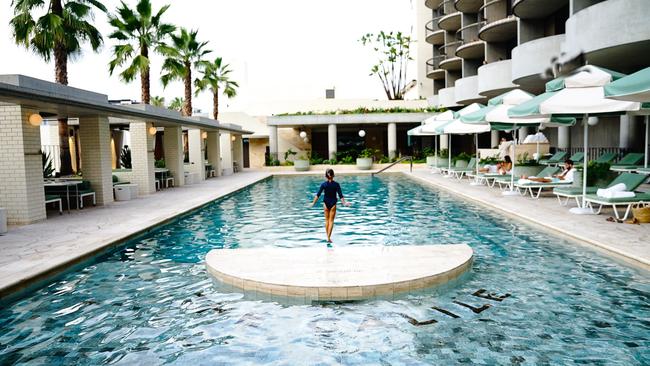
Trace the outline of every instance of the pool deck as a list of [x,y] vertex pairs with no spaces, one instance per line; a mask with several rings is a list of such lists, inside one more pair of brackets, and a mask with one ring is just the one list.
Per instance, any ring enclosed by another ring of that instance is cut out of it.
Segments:
[[207,180],[202,183],[164,190],[129,201],[115,202],[104,207],[90,207],[59,215],[49,211],[47,220],[34,224],[10,228],[7,234],[0,236],[0,298],[21,289],[35,281],[66,269],[71,265],[92,255],[105,248],[173,218],[178,215],[199,207],[213,200],[226,195],[271,176],[268,172],[245,171],[237,174]]
[[443,177],[439,174],[432,174],[429,169],[416,169],[412,173],[403,172],[409,176],[422,182],[444,190],[472,202],[477,203],[546,230],[550,230],[557,234],[582,244],[586,244],[594,247],[605,254],[612,256],[634,266],[650,271],[650,224],[637,225],[605,221],[608,217],[613,215],[611,210],[606,210],[600,215],[577,215],[569,213],[569,207],[561,206],[555,196],[549,193],[537,199],[519,196],[503,196],[498,188],[491,188],[484,186],[471,186],[468,179],[458,180]]
[[324,301],[346,301],[367,299],[377,297],[392,297],[396,294],[407,293],[446,283],[461,275],[471,266],[473,251],[467,244],[450,245],[355,246],[349,247],[325,248],[321,247],[293,248],[214,249],[206,255],[206,266],[209,272],[225,286],[249,293],[291,298],[305,304]]

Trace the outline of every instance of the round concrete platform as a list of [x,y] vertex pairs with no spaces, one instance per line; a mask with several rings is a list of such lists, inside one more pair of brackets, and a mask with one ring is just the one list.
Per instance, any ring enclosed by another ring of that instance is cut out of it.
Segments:
[[328,249],[324,247],[292,248],[217,249],[209,252],[206,257],[206,265],[209,272],[221,282],[242,290],[277,296],[303,298],[309,301],[334,301],[358,300],[420,290],[431,286],[445,283],[461,274],[470,267],[473,251],[467,244],[452,245],[353,246]]

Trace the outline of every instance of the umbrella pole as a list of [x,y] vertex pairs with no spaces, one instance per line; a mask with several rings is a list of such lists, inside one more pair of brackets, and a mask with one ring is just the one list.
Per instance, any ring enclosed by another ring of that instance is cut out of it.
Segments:
[[649,134],[650,116],[646,116],[645,119],[645,147],[644,151],[645,153],[644,164],[644,168],[648,168],[648,150],[649,138]]
[[576,214],[596,214],[593,210],[586,207],[586,198],[588,159],[587,148],[588,150],[588,114],[585,114],[583,118],[583,126],[584,134],[583,138],[584,148],[583,167],[582,198],[582,206],[580,207],[571,208],[569,212]]
[[479,167],[479,156],[478,137],[478,133],[476,133],[475,136],[476,159],[475,170],[475,174],[474,181],[469,184],[471,185],[479,185],[478,181]]
[[438,166],[438,136],[435,135],[433,136],[434,140],[434,150],[435,162],[433,168],[434,171],[437,170]]
[[517,136],[518,138],[516,128],[513,127],[512,133],[513,135],[513,146],[511,159],[512,163],[511,172],[510,171],[511,179],[510,187],[509,191],[504,191],[503,190],[502,195],[507,196],[511,196],[518,195],[518,194],[514,189],[514,178],[515,166],[516,156]]
[[451,134],[447,134],[448,138],[448,172],[446,176],[444,177],[451,177]]

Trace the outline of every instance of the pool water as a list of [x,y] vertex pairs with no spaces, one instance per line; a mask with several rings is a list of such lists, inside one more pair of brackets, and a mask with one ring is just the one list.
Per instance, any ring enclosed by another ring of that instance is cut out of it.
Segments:
[[[617,263],[585,248],[438,191],[398,174],[379,176],[342,176],[337,178],[352,206],[339,208],[333,239],[336,246],[377,244],[382,245],[467,243],[476,251],[472,271],[453,284],[417,294],[359,302],[293,306],[269,301],[250,300],[237,293],[218,290],[206,272],[203,258],[212,248],[325,246],[321,207],[306,208],[321,182],[319,177],[276,177],[254,185],[158,229],[75,272],[69,274],[0,310],[0,364],[70,364],[93,365],[108,364],[275,365],[386,364],[558,364],[635,365],[650,364],[650,274]],[[500,302],[471,295],[480,288],[497,295],[512,294]],[[487,303],[491,306],[478,314],[454,301],[478,308]],[[452,316],[431,308],[447,310]]]

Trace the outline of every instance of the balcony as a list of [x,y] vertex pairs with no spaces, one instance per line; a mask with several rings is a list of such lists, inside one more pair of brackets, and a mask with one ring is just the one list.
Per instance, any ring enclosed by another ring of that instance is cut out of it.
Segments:
[[458,104],[465,105],[470,104],[476,102],[483,102],[486,98],[478,94],[478,76],[472,76],[463,78],[456,80],[455,85],[455,102]]
[[496,96],[517,87],[518,86],[511,82],[512,74],[512,60],[502,60],[484,65],[478,68],[478,93],[489,98]]
[[444,60],[445,56],[444,55],[440,55],[432,58],[426,61],[426,77],[435,80],[445,79],[445,70],[439,67],[440,61]]
[[569,0],[513,0],[513,13],[520,18],[525,19],[536,19],[545,18],[556,12],[563,7],[569,5]]
[[437,17],[427,23],[425,26],[426,41],[431,44],[435,45],[439,45],[444,44],[444,39],[445,31],[438,27],[438,20],[442,17]]
[[453,87],[447,87],[449,88],[444,88],[439,90],[438,95],[438,101],[440,105],[441,106],[447,108],[455,107],[459,106],[455,101],[455,88]]
[[425,6],[431,9],[437,9],[443,1],[444,0],[426,0],[425,2]]
[[516,47],[512,51],[512,81],[527,90],[538,93],[543,91],[545,81],[541,78],[540,74],[546,71],[551,65],[551,58],[555,57],[561,53],[561,46],[565,39],[565,35],[561,34],[537,39],[522,44]]
[[461,43],[456,47],[455,55],[464,59],[484,59],[485,51],[485,42],[478,38],[478,31],[482,26],[484,22],[478,22],[476,23],[470,24],[459,29],[456,34],[456,38],[460,40]]
[[461,12],[455,12],[444,16],[439,19],[438,24],[439,28],[443,29],[450,32],[454,32],[458,30],[461,26]]
[[441,69],[443,69],[451,71],[456,70],[460,70],[462,66],[462,59],[455,56],[456,49],[461,43],[461,41],[454,41],[444,45],[439,48],[441,55],[446,55],[445,59],[441,60],[439,65]]
[[566,40],[563,51],[569,54],[584,52],[588,63],[624,72],[636,71],[650,64],[650,23],[648,19],[648,0],[609,0],[592,5],[579,11],[569,18],[566,23]]
[[455,1],[454,5],[457,10],[463,13],[478,13],[484,2],[483,0],[455,0]]
[[479,29],[479,38],[487,42],[504,42],[513,39],[517,37],[517,18],[513,15],[508,16],[508,17],[487,23]]

